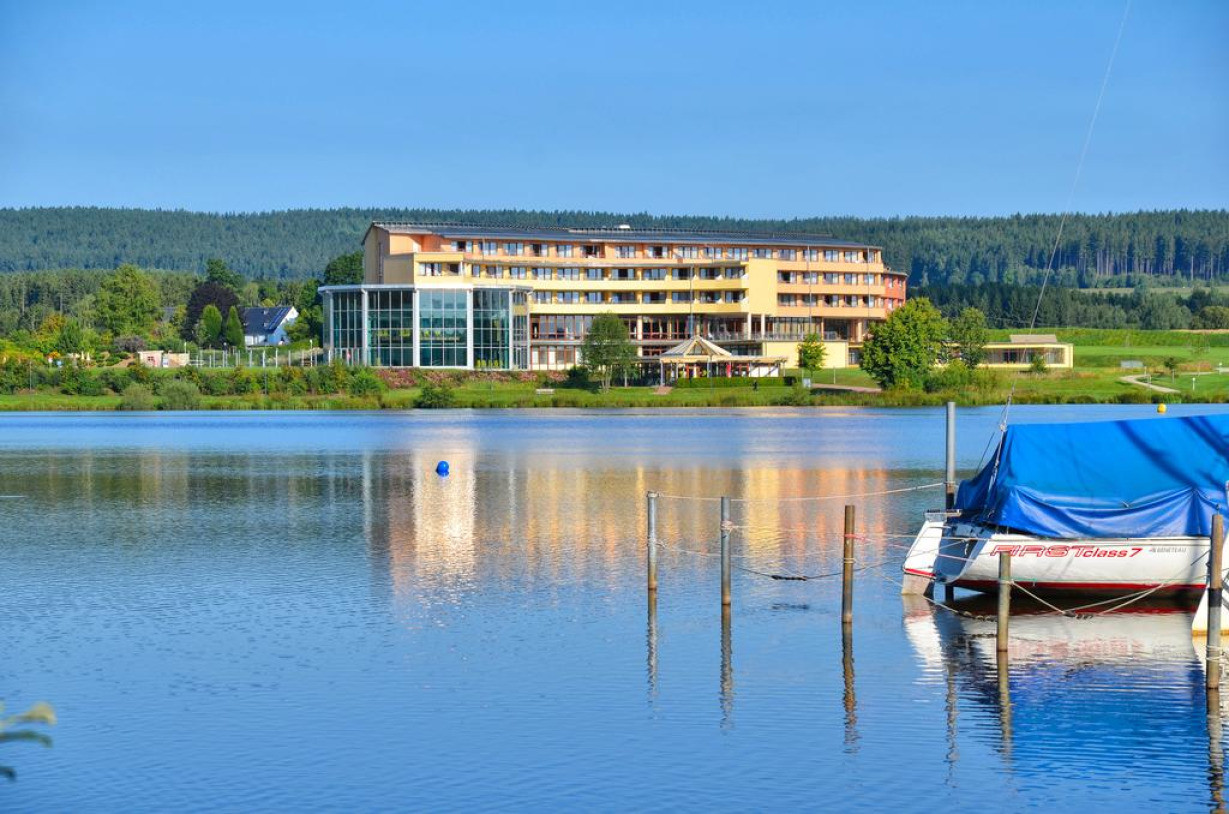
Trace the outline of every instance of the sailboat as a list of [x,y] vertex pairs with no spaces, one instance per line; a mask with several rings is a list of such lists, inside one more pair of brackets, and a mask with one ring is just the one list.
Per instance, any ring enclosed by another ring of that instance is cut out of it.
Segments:
[[1012,581],[1035,592],[1190,594],[1205,587],[1213,513],[1227,513],[1226,482],[1229,478],[1229,418],[1228,414],[1055,424],[1020,424],[1007,427],[992,458],[974,477],[961,483],[952,510],[928,513],[904,563],[905,593],[922,593],[935,584],[978,591],[995,591],[1001,554],[1011,553]]

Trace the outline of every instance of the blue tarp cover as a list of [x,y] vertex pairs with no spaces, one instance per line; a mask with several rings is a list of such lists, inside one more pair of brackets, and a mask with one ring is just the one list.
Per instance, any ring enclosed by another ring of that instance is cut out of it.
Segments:
[[974,477],[961,483],[955,505],[965,516],[989,524],[1052,538],[1208,536],[1214,509],[1226,510],[1226,482],[1229,478],[1229,414],[1083,423],[1012,425],[1006,430],[995,457]]

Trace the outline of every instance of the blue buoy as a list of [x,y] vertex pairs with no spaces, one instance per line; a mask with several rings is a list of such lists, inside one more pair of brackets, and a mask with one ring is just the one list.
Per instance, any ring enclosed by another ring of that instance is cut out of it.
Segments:
[[439,461],[435,469],[437,475],[444,476],[448,476],[449,472],[449,465],[447,461]]

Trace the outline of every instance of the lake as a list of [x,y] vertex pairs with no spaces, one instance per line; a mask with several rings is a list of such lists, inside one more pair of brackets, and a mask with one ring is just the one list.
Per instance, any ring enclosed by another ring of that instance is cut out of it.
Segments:
[[[899,595],[899,562],[924,509],[942,504],[943,411],[824,408],[799,410],[433,411],[372,413],[0,414],[0,522],[4,543],[0,692],[11,713],[47,699],[60,715],[52,745],[0,743],[0,764],[16,768],[18,781],[0,784],[0,808],[15,811],[573,809],[928,809],[938,807],[1203,810],[1216,806],[1221,774],[1187,613],[1154,611],[1083,620],[1033,615],[1014,620],[1007,699],[997,690],[992,623],[962,618]],[[779,581],[753,573],[824,574],[840,570],[842,504],[856,504],[860,563],[852,641],[841,641],[839,580]],[[967,475],[986,454],[1002,411],[990,407],[960,412],[958,454]],[[732,496],[735,563],[732,612],[722,624],[717,549],[720,495]],[[1013,407],[1012,422],[1153,416],[1151,406]],[[645,538],[647,490],[659,490],[660,587],[653,615],[645,598]],[[1171,406],[1170,415],[1219,409]],[[448,478],[434,474],[439,459],[451,463]]]

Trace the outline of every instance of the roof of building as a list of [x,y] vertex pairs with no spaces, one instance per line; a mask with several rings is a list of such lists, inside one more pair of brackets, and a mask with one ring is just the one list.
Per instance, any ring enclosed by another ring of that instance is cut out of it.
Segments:
[[696,335],[663,352],[660,356],[666,358],[721,358],[732,357],[732,353],[706,338]]
[[285,320],[293,309],[293,306],[278,306],[274,307],[250,307],[242,309],[242,319],[245,335],[266,335],[275,331]]
[[868,244],[834,239],[828,236],[801,232],[786,232],[650,228],[634,228],[624,225],[609,227],[577,227],[555,226],[528,227],[496,226],[456,223],[425,223],[373,221],[370,228],[380,228],[394,234],[436,234],[446,238],[485,238],[530,241],[539,240],[589,242],[681,243],[710,244],[735,244],[785,246],[823,246],[849,248],[879,248]]
[[1009,341],[1013,344],[1026,344],[1030,345],[1047,344],[1058,344],[1057,336],[1053,334],[1010,334]]

